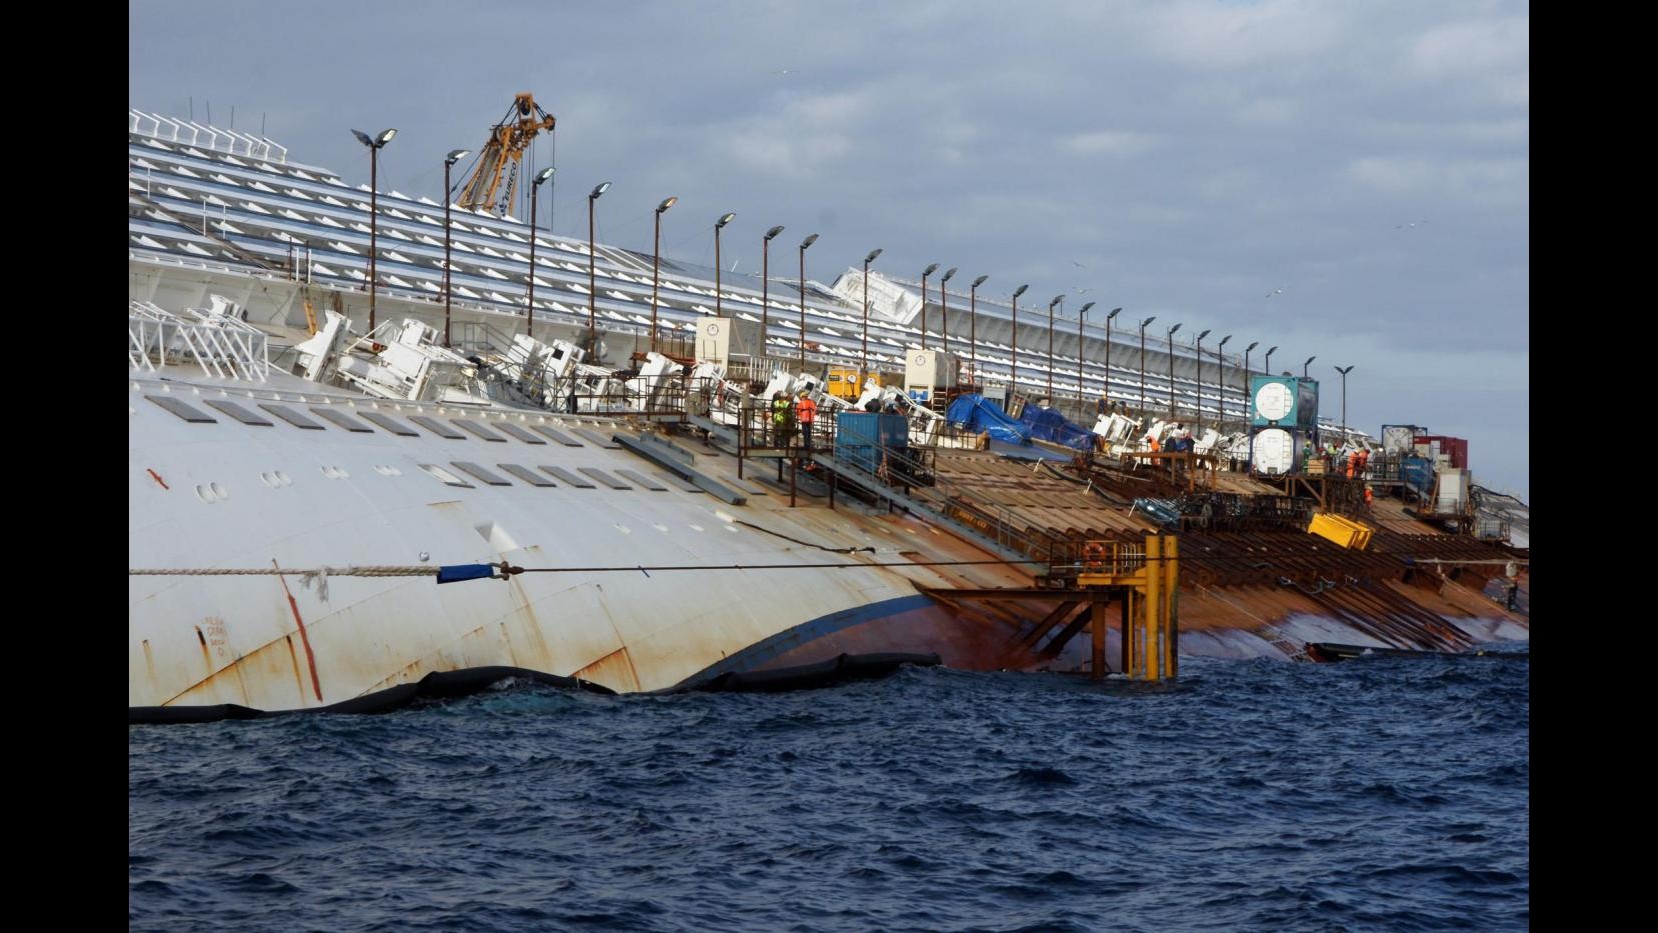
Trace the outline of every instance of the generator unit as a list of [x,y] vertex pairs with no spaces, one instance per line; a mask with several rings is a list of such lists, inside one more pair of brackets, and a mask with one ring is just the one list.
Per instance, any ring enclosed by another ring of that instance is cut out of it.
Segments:
[[695,346],[695,362],[715,364],[723,369],[729,365],[729,351],[732,320],[724,318],[705,318],[697,323],[697,332]]
[[956,354],[940,350],[911,350],[906,353],[905,394],[917,403],[927,404],[936,396],[941,396],[956,387],[960,361]]

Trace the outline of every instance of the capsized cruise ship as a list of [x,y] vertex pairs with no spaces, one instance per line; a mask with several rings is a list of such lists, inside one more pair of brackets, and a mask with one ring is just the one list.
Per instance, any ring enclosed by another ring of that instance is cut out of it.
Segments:
[[[1149,536],[1181,538],[1182,584],[1166,601],[1168,653],[1305,658],[1308,642],[1457,651],[1484,640],[1528,637],[1524,601],[1492,599],[1492,589],[1527,576],[1524,504],[1480,493],[1461,449],[1420,429],[1378,440],[1317,413],[1316,384],[1255,371],[1249,359],[1105,317],[1066,316],[1059,300],[1025,306],[941,279],[911,281],[850,268],[830,285],[744,275],[537,231],[518,218],[346,182],[337,172],[295,161],[270,139],[133,110],[129,115],[129,705],[134,720],[201,719],[284,710],[367,709],[519,675],[621,692],[812,682],[919,662],[973,669],[1077,670],[1089,667],[1089,606],[1073,587],[1100,547],[1139,549]],[[1377,455],[1369,480],[1318,472],[1302,448],[1315,440]],[[820,415],[812,432],[780,436],[769,405],[776,394],[814,399]],[[988,410],[1038,426],[1018,444],[947,407],[976,397]],[[1132,657],[1119,632],[1095,624],[1107,659]],[[1092,425],[1087,442],[1063,447],[1059,423]],[[1366,531],[1339,543],[1327,532],[1345,513]],[[1151,448],[1196,426],[1185,456]],[[1381,491],[1374,504],[1354,501],[1364,484]]]

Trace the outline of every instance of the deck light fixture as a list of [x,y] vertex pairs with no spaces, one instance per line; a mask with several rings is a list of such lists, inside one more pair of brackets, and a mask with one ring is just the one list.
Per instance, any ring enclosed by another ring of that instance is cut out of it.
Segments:
[[1177,323],[1167,330],[1168,357],[1169,369],[1168,383],[1169,399],[1169,417],[1171,421],[1174,417],[1175,409],[1174,358],[1174,351],[1173,336],[1181,327],[1181,323]]
[[926,324],[926,288],[927,278],[938,269],[940,263],[932,263],[926,267],[921,276],[921,300],[920,333],[921,347],[925,350],[927,337]]
[[1077,379],[1077,395],[1079,407],[1082,403],[1084,391],[1084,354],[1083,350],[1084,338],[1084,323],[1087,312],[1097,303],[1090,300],[1079,310],[1078,343],[1077,358],[1078,362]]
[[531,195],[529,274],[527,293],[526,324],[526,337],[533,337],[533,302],[535,282],[534,268],[537,239],[536,217],[539,199],[538,195],[540,186],[553,177],[555,170],[552,166],[537,173],[532,180]]
[[805,317],[806,297],[804,255],[805,251],[817,240],[819,235],[815,233],[805,238],[799,247],[800,291],[800,338],[799,343],[800,371],[804,375],[805,365],[806,324]]
[[944,273],[940,280],[941,308],[941,324],[942,348],[944,352],[948,353],[947,299],[946,283],[952,278],[957,271],[957,267],[952,267]]
[[606,192],[611,185],[609,181],[595,186],[588,196],[589,208],[589,327],[590,352],[596,353],[597,349],[596,335],[595,234],[594,214],[596,200]]
[[1061,294],[1054,297],[1048,305],[1048,393],[1049,407],[1056,407],[1053,389],[1053,377],[1055,365],[1055,361],[1053,341],[1054,337],[1054,311],[1056,306],[1062,304],[1065,295]]
[[972,282],[970,288],[970,371],[975,388],[979,387],[979,377],[976,366],[976,289],[988,279],[988,275],[981,275]]
[[1009,392],[1006,402],[1010,407],[1017,392],[1017,351],[1018,347],[1017,316],[1017,298],[1027,290],[1029,285],[1025,284],[1018,287],[1012,294],[1012,328],[1011,355],[1009,381]]
[[1202,369],[1202,361],[1201,342],[1212,330],[1206,329],[1196,336],[1195,347],[1197,359],[1196,394],[1196,412],[1194,420],[1201,431],[1202,422],[1202,383],[1201,379]]
[[652,308],[650,331],[650,350],[655,353],[657,347],[656,337],[657,331],[660,247],[660,230],[662,214],[677,202],[677,197],[671,196],[662,201],[655,210],[655,236],[653,250],[653,275]]
[[1344,446],[1347,440],[1345,417],[1346,387],[1346,375],[1354,368],[1356,364],[1352,364],[1344,368],[1342,367],[1334,367],[1339,374],[1340,372],[1342,379],[1342,391],[1341,420],[1342,442]]
[[1114,319],[1124,308],[1118,306],[1108,313],[1106,320],[1105,356],[1102,394],[1109,399],[1110,387],[1110,376],[1111,324]]
[[871,251],[866,257],[863,263],[863,298],[862,341],[860,379],[858,389],[861,394],[864,381],[867,377],[868,365],[868,347],[867,343],[869,306],[868,293],[868,286],[869,266],[883,251],[880,247]]
[[355,137],[371,151],[371,237],[369,261],[369,313],[368,330],[373,332],[376,322],[377,265],[377,158],[379,150],[397,134],[396,128],[388,128],[372,139],[367,134],[355,129],[350,130]]
[[716,261],[716,310],[716,317],[722,316],[721,272],[720,243],[720,232],[727,224],[735,218],[735,213],[728,212],[720,217],[714,226]]
[[769,229],[763,237],[762,298],[762,316],[760,338],[760,355],[764,357],[766,353],[769,318],[769,243],[785,229],[781,224]]
[[444,343],[445,347],[451,346],[451,291],[452,287],[451,260],[451,215],[452,189],[450,179],[450,170],[458,160],[470,154],[470,149],[456,149],[448,153],[444,162],[444,182],[445,194],[444,209],[444,300],[445,316]]
[[1139,328],[1140,334],[1140,373],[1141,403],[1140,412],[1143,419],[1146,406],[1146,382],[1145,355],[1146,351],[1145,344],[1145,332],[1148,325],[1156,320],[1156,316],[1151,316],[1142,321]]

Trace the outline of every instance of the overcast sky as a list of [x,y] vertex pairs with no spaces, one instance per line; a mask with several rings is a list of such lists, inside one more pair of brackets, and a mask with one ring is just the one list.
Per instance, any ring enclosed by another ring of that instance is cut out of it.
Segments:
[[1529,497],[1529,5],[1515,2],[932,2],[377,2],[146,0],[130,3],[130,107],[213,122],[271,136],[296,160],[340,171],[351,184],[367,183],[368,159],[349,129],[401,131],[380,155],[381,187],[440,199],[443,155],[452,148],[478,149],[517,93],[528,91],[558,120],[555,142],[537,144],[536,165],[557,164],[552,196],[539,207],[558,233],[585,236],[585,193],[600,180],[614,183],[599,208],[599,239],[649,252],[652,208],[669,194],[681,200],[664,218],[663,254],[711,264],[713,220],[735,210],[721,245],[726,268],[757,271],[761,233],[783,223],[781,262],[791,267],[800,237],[822,234],[808,254],[808,276],[826,283],[880,246],[876,269],[912,279],[931,261],[991,277],[980,293],[1003,297],[1024,282],[1042,300],[1063,292],[1142,319],[1234,336],[1229,348],[1278,345],[1273,370],[1310,368],[1323,384],[1323,412],[1340,418],[1340,379],[1331,366],[1355,364],[1347,385],[1347,420],[1377,435],[1381,423],[1413,423],[1467,438],[1477,480]]

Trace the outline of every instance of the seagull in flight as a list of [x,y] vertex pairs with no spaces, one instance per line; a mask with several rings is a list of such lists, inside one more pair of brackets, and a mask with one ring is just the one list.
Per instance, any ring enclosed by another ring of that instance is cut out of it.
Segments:
[[791,69],[784,68],[786,69],[774,70],[770,73],[777,75],[787,76],[792,73]]
[[1079,268],[1086,268],[1088,267],[1076,260],[1072,260],[1073,264]]
[[1396,229],[1404,229],[1408,226],[1410,228],[1414,228],[1421,224],[1425,224],[1428,222],[1424,220],[1419,222],[1413,222],[1406,224],[1396,225]]
[[1266,295],[1266,298],[1271,298],[1276,294],[1280,294],[1283,292],[1283,288],[1278,288],[1273,291],[1269,291]]

